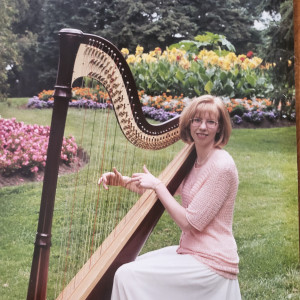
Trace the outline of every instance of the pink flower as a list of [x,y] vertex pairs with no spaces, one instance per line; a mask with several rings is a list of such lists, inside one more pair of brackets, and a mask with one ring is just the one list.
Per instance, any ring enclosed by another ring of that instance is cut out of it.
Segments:
[[32,173],[37,173],[38,172],[38,168],[39,167],[35,166],[30,169]]
[[[15,170],[22,169],[35,173],[39,171],[39,166],[45,166],[48,143],[50,130],[50,126],[40,126],[36,124],[32,125],[27,125],[22,122],[16,122],[15,118],[8,120],[4,119],[0,119],[0,171],[14,172]],[[63,145],[61,153],[61,157],[66,163],[70,163],[72,160],[71,153],[76,153],[77,146],[74,137],[67,138],[64,138]]]

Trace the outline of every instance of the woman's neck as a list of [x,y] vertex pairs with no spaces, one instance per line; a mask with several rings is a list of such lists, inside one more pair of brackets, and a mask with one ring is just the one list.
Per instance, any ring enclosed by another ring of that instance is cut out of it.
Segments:
[[196,163],[197,165],[201,165],[205,163],[208,159],[212,153],[215,148],[214,145],[210,145],[210,146],[203,148],[205,147],[198,148],[200,147],[196,147],[197,156]]

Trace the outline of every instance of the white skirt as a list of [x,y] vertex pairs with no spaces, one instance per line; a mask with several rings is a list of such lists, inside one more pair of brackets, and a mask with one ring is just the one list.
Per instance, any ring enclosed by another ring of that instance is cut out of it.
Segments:
[[241,300],[241,295],[238,280],[233,280],[225,278],[219,275],[190,255],[184,255],[176,253],[177,246],[171,246],[141,255],[133,262],[125,264],[118,269],[115,275],[111,300],[209,300]]

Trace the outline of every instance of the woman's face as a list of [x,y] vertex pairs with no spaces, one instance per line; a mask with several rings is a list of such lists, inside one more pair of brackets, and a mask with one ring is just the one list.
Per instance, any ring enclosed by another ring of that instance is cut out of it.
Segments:
[[215,137],[219,130],[218,116],[215,114],[207,112],[202,112],[204,113],[196,113],[190,124],[190,132],[196,146],[204,147],[213,146],[215,141]]

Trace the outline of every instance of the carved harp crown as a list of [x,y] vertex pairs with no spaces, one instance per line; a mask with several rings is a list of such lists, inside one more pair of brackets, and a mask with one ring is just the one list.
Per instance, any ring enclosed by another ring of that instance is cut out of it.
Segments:
[[[74,29],[62,29],[60,33],[60,57],[54,95],[54,103],[42,194],[39,219],[34,251],[27,299],[46,299],[46,296],[50,250],[52,221],[63,137],[69,104],[72,94],[72,84],[77,78],[87,76],[95,79],[103,84],[110,96],[119,125],[126,138],[133,144],[139,148],[157,150],[168,146],[179,140],[178,117],[158,125],[149,124],[143,114],[133,77],[124,57],[113,44],[104,39],[94,35],[86,34]],[[138,200],[119,223],[114,230],[104,241],[99,248],[90,257],[77,274],[59,294],[58,299],[110,299],[113,277],[116,270],[121,264],[134,260],[163,212],[163,207],[154,192],[147,191]],[[160,179],[165,183],[171,193],[175,193],[180,183],[191,167],[195,159],[195,152],[192,145],[184,147],[160,175]],[[97,182],[92,179],[93,189]]]

